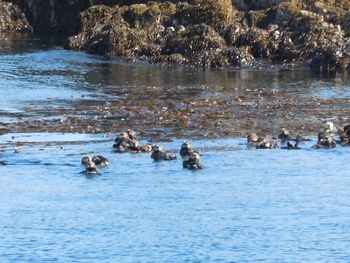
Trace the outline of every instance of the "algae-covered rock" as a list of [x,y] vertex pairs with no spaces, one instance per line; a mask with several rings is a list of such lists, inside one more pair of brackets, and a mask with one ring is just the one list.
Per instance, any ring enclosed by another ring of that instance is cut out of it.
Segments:
[[[77,50],[83,50],[93,53],[115,55],[120,56],[128,60],[142,59],[158,63],[177,63],[207,67],[214,66],[229,66],[229,59],[221,53],[226,47],[226,41],[216,29],[226,26],[221,22],[225,19],[230,22],[232,18],[233,9],[231,4],[227,5],[229,1],[219,1],[219,5],[212,1],[202,8],[199,0],[194,5],[180,4],[176,5],[169,2],[163,3],[150,2],[146,4],[138,4],[120,7],[94,6],[85,11],[81,14],[80,23],[81,33],[68,39],[66,48]],[[210,23],[199,23],[197,15],[193,18],[194,23],[186,24],[186,27],[176,22],[179,14],[192,9],[206,13],[210,19]],[[230,13],[222,7],[228,8]],[[219,9],[208,10],[215,7]]]
[[[84,50],[90,53],[105,54],[120,56],[128,59],[134,56],[145,55],[151,54],[150,47],[154,46],[155,42],[163,30],[161,27],[154,26],[151,27],[150,23],[146,23],[147,29],[143,28],[142,24],[136,21],[143,21],[143,18],[137,17],[128,23],[125,18],[130,18],[130,11],[135,14],[135,10],[141,10],[144,5],[134,5],[127,8],[118,7],[112,8],[101,5],[92,7],[81,14],[81,28],[84,30],[79,34],[69,38],[66,44],[66,48],[77,50]],[[152,8],[146,6],[145,9],[137,14],[141,16]],[[155,19],[159,14],[154,13],[154,17],[148,19]],[[158,54],[160,52],[154,52]]]
[[184,55],[188,57],[203,51],[210,51],[221,48],[225,45],[224,39],[215,31],[213,27],[205,24],[199,24],[190,26],[184,31],[179,33],[175,33],[173,37],[170,37],[166,43],[162,53],[178,53]]
[[193,0],[193,5],[188,5],[178,11],[175,17],[179,20],[182,25],[195,24],[205,23],[213,26],[217,29],[220,29],[232,24],[235,19],[235,15],[236,11],[232,5],[231,0]]
[[312,1],[306,0],[268,1],[264,2],[268,8],[259,10],[238,11],[232,4],[230,0],[192,0],[188,2],[173,3],[169,2],[161,3],[152,1],[142,4],[134,4],[127,6],[94,6],[83,12],[80,17],[80,33],[68,39],[66,46],[67,48],[101,54],[116,55],[124,59],[133,61],[144,60],[154,63],[167,64],[176,64],[206,67],[263,67],[272,63],[279,63],[288,68],[300,65],[309,65],[315,71],[338,71],[349,70],[350,46],[350,28],[349,1],[345,0]]
[[7,3],[0,1],[0,32],[32,32],[32,28],[29,24],[24,14],[17,5],[15,5],[11,3]]

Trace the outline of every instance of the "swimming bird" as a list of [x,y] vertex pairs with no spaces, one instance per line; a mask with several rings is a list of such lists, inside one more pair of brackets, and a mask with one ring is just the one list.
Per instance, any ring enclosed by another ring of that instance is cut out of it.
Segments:
[[256,147],[256,149],[273,149],[278,148],[278,145],[274,142],[266,138],[265,138],[261,141],[260,141]]
[[84,156],[81,161],[81,164],[85,166],[90,162],[92,161],[92,158],[89,156]]
[[127,132],[128,137],[128,141],[129,147],[128,145],[128,150],[135,152],[140,152],[140,142],[137,138],[137,135],[136,131],[132,130],[133,129],[128,129]]
[[130,140],[137,140],[137,135],[136,131],[132,130],[133,129],[128,129],[127,132],[128,136]]
[[0,166],[6,165],[6,163],[2,161],[0,161]]
[[350,124],[348,124],[344,126],[344,128],[339,127],[338,130],[339,140],[335,141],[338,143],[344,146],[346,146],[350,145]]
[[346,136],[349,137],[350,137],[350,124],[348,124],[344,126],[343,130]]
[[137,135],[135,131],[130,129],[129,128],[126,132],[122,132],[115,140],[115,144],[113,144],[113,148],[115,148],[114,152],[126,152],[135,153],[146,152],[150,152],[151,150],[148,145],[140,146],[140,142],[137,138],[136,135]]
[[129,140],[128,143],[127,151],[129,152],[138,153],[141,151],[140,148],[140,142],[137,140]]
[[94,162],[96,166],[104,167],[110,164],[107,158],[104,157],[100,155],[97,155],[92,157],[92,161]]
[[325,131],[318,133],[318,141],[314,147],[317,148],[322,148],[329,149],[334,148],[336,147],[336,143],[332,136],[326,132]]
[[86,170],[82,172],[88,175],[100,175],[101,173],[99,169],[95,167],[89,166],[91,167],[86,167]]
[[289,129],[288,131],[286,128],[282,128],[280,134],[278,135],[278,139],[282,141],[283,143],[288,141],[291,140]]
[[247,146],[250,147],[257,147],[259,144],[263,139],[262,137],[258,137],[257,134],[253,133],[249,133],[247,137]]
[[115,139],[115,143],[113,144],[113,148],[115,148],[115,151],[118,152],[125,152],[127,149],[129,145],[129,137],[127,132],[123,132]]
[[323,131],[331,135],[332,137],[337,131],[337,130],[333,122],[329,121],[325,121],[323,124]]
[[80,172],[89,175],[99,175],[100,173],[99,169],[96,166],[95,162],[94,162],[92,157],[88,156],[86,156],[82,158],[81,162],[85,167],[85,171]]
[[199,153],[195,151],[191,151],[187,159],[183,161],[183,168],[192,169],[190,170],[202,169],[203,167],[203,166],[200,162],[200,155]]
[[298,135],[297,135],[294,140],[300,143],[300,142],[311,141],[311,139],[303,137],[304,136]]
[[299,142],[300,141],[296,141],[294,145],[289,141],[288,141],[286,146],[280,148],[283,149],[291,150],[295,150],[302,149],[298,146]]
[[150,144],[146,144],[144,145],[139,147],[140,152],[144,153],[148,153],[152,152],[152,145]]
[[172,155],[165,153],[163,147],[160,145],[154,145],[152,148],[152,152],[151,157],[153,160],[158,162],[161,161],[173,160],[177,159],[175,155]]
[[185,141],[185,142],[182,143],[181,148],[179,153],[182,158],[189,158],[192,151],[192,147],[189,143]]

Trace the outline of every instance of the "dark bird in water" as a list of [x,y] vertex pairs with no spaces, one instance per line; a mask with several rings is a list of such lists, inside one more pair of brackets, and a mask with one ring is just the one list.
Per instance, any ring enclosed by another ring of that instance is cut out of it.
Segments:
[[302,149],[298,146],[299,142],[300,141],[296,141],[294,145],[290,142],[288,141],[286,146],[285,147],[281,147],[281,149],[294,150]]
[[163,147],[159,145],[154,145],[152,148],[152,152],[151,157],[153,160],[158,162],[160,161],[175,160],[176,158],[176,156],[165,153]]
[[278,135],[278,139],[282,141],[282,142],[286,142],[290,140],[291,140],[290,133],[286,128],[282,128],[280,134]]
[[326,132],[324,131],[323,131],[318,134],[318,141],[316,145],[313,147],[318,148],[322,148],[329,149],[334,148],[336,147],[336,143],[332,136]]
[[298,134],[294,140],[296,140],[294,141],[301,143],[299,142],[311,141],[311,139],[307,138],[302,137],[304,136],[299,135]]
[[306,141],[310,141],[310,139],[307,139],[300,135],[297,135],[294,137],[291,136],[289,130],[285,129],[287,128],[282,128],[280,134],[279,133],[278,138],[282,143],[286,143],[290,141],[294,141],[300,143]]
[[265,138],[261,141],[260,141],[256,147],[256,149],[273,149],[278,148],[278,145],[274,142],[266,138]]
[[97,166],[99,166],[103,167],[109,165],[109,163],[108,159],[100,155],[95,155],[97,156],[89,157],[91,156],[86,156],[82,158],[81,163],[82,165],[87,166],[91,165],[91,161],[92,162]]
[[99,175],[100,173],[99,169],[97,169],[95,162],[94,162],[92,157],[88,156],[82,158],[81,162],[85,167],[85,171],[84,171],[80,173],[84,173],[88,175]]
[[203,166],[200,162],[200,155],[199,153],[195,151],[191,151],[187,159],[183,161],[183,168],[186,168],[191,170],[202,169],[203,167]]
[[179,152],[181,157],[184,158],[189,158],[192,151],[192,147],[189,143],[185,141],[186,142],[183,142],[181,146],[180,152]]
[[325,121],[323,124],[323,131],[327,133],[332,136],[337,132],[336,128],[333,122],[329,121]]
[[349,137],[350,137],[350,124],[348,124],[344,126],[343,130],[346,136]]
[[129,152],[138,153],[141,151],[140,148],[140,142],[137,140],[129,140],[128,143],[127,151]]
[[85,166],[90,162],[92,161],[92,158],[89,156],[84,156],[81,161],[81,164]]
[[152,145],[150,144],[146,144],[144,145],[139,147],[140,151],[140,152],[144,153],[148,153],[152,152]]
[[137,134],[134,130],[128,129],[127,132],[122,132],[115,140],[115,142],[113,146],[115,152],[119,152],[142,153],[148,153],[152,151],[152,145],[148,144],[146,144],[142,146],[141,147],[140,142],[137,138]]
[[140,142],[137,138],[137,134],[134,130],[130,129],[127,130],[128,140],[128,150],[134,152],[140,152]]
[[88,175],[99,175],[101,174],[99,169],[98,169],[95,167],[89,166],[91,167],[86,167],[86,170],[84,171],[83,172]]
[[115,143],[113,144],[113,148],[115,148],[117,152],[122,152],[126,151],[129,145],[129,137],[127,133],[128,132],[123,132],[115,139]]
[[249,133],[251,134],[248,134],[247,139],[247,146],[253,147],[257,147],[259,144],[263,139],[262,137],[258,137],[257,134],[253,133]]
[[133,129],[128,129],[127,132],[128,136],[130,140],[137,140],[137,135],[136,131],[132,130]]
[[100,155],[97,155],[92,157],[92,161],[94,162],[96,166],[100,166],[103,167],[109,165],[109,163],[108,159]]
[[338,128],[339,140],[336,142],[344,146],[346,146],[350,145],[350,124],[348,124],[343,127],[345,128]]
[[2,161],[0,161],[0,166],[6,165],[6,163]]

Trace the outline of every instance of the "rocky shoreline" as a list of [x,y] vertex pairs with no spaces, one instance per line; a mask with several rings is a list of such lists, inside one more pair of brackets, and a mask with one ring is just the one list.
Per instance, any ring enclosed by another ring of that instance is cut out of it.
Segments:
[[[8,1],[18,3],[33,25],[29,25],[26,18],[16,5],[0,1],[1,14],[0,19],[0,31],[29,32],[33,31],[46,32],[58,31],[73,35],[68,38],[65,48],[76,50],[82,50],[90,53],[117,56],[126,61],[146,61],[150,63],[182,65],[198,67],[231,67],[240,68],[245,67],[263,69],[276,65],[282,68],[309,68],[318,72],[342,72],[350,69],[350,0],[323,0],[318,1],[302,0],[283,1],[279,0],[254,1],[224,0],[190,0],[189,2],[139,1],[145,3],[128,5],[130,1],[107,0],[93,1],[81,1],[77,0],[65,1],[45,1],[46,7],[38,0],[25,1],[7,0]],[[45,20],[42,13],[46,13]]]

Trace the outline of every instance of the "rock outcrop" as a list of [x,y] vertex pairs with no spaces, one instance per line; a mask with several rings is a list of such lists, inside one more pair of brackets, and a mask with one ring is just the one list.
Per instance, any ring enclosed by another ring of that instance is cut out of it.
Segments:
[[[138,4],[146,2],[145,0],[2,0],[16,4],[23,10],[29,22],[33,27],[35,31],[40,33],[57,32],[71,35],[76,33],[79,13],[94,5],[105,5],[109,6],[120,5],[120,6],[125,5]],[[173,0],[174,3],[179,0]],[[162,2],[163,0],[158,1]]]
[[[229,0],[193,0],[188,3],[175,3],[167,2],[163,3],[151,2],[126,6],[116,6],[112,7],[101,5],[92,7],[82,13],[80,19],[80,33],[68,39],[66,48],[77,50],[84,50],[91,53],[119,56],[127,61],[144,60],[152,63],[177,64],[208,67],[265,67],[275,63],[280,64],[284,67],[298,67],[308,65],[316,71],[342,71],[350,69],[350,22],[349,1],[334,0],[322,1],[301,0],[279,1],[277,5],[262,10],[238,11]],[[260,1],[270,5],[277,1]]]
[[333,72],[350,70],[350,0],[190,0],[186,3],[175,0],[168,2],[162,0],[146,2],[142,0],[4,0],[0,2],[0,31],[10,31],[31,32],[32,28],[18,7],[3,1],[18,3],[36,32],[60,32],[71,35],[66,44],[66,48],[86,51],[91,53],[117,56],[129,61],[143,60],[153,63],[186,65],[208,67],[263,67],[274,66],[291,68],[308,66],[316,71]]
[[0,32],[32,32],[32,28],[29,24],[25,16],[17,5],[0,1]]
[[[72,34],[76,32],[76,25],[79,12],[81,12],[85,10],[92,5],[94,1],[86,0],[16,0],[3,0],[5,1],[14,3],[18,5],[24,12],[29,22],[33,27],[36,32],[44,33],[53,32],[59,32],[67,34]],[[107,4],[112,1],[105,0],[107,1],[99,1],[100,3]]]
[[[94,5],[120,6],[127,5],[147,3],[147,0],[24,0],[4,0],[2,1],[14,3],[19,6],[24,12],[29,22],[33,27],[36,32],[44,33],[51,32],[59,32],[72,35],[76,33],[79,13]],[[232,0],[233,6],[238,9],[243,11],[263,9],[270,7],[287,0]],[[181,2],[181,0],[172,0],[169,2],[176,3]],[[188,0],[191,5],[197,0]],[[166,0],[156,0],[156,2],[166,2]]]

